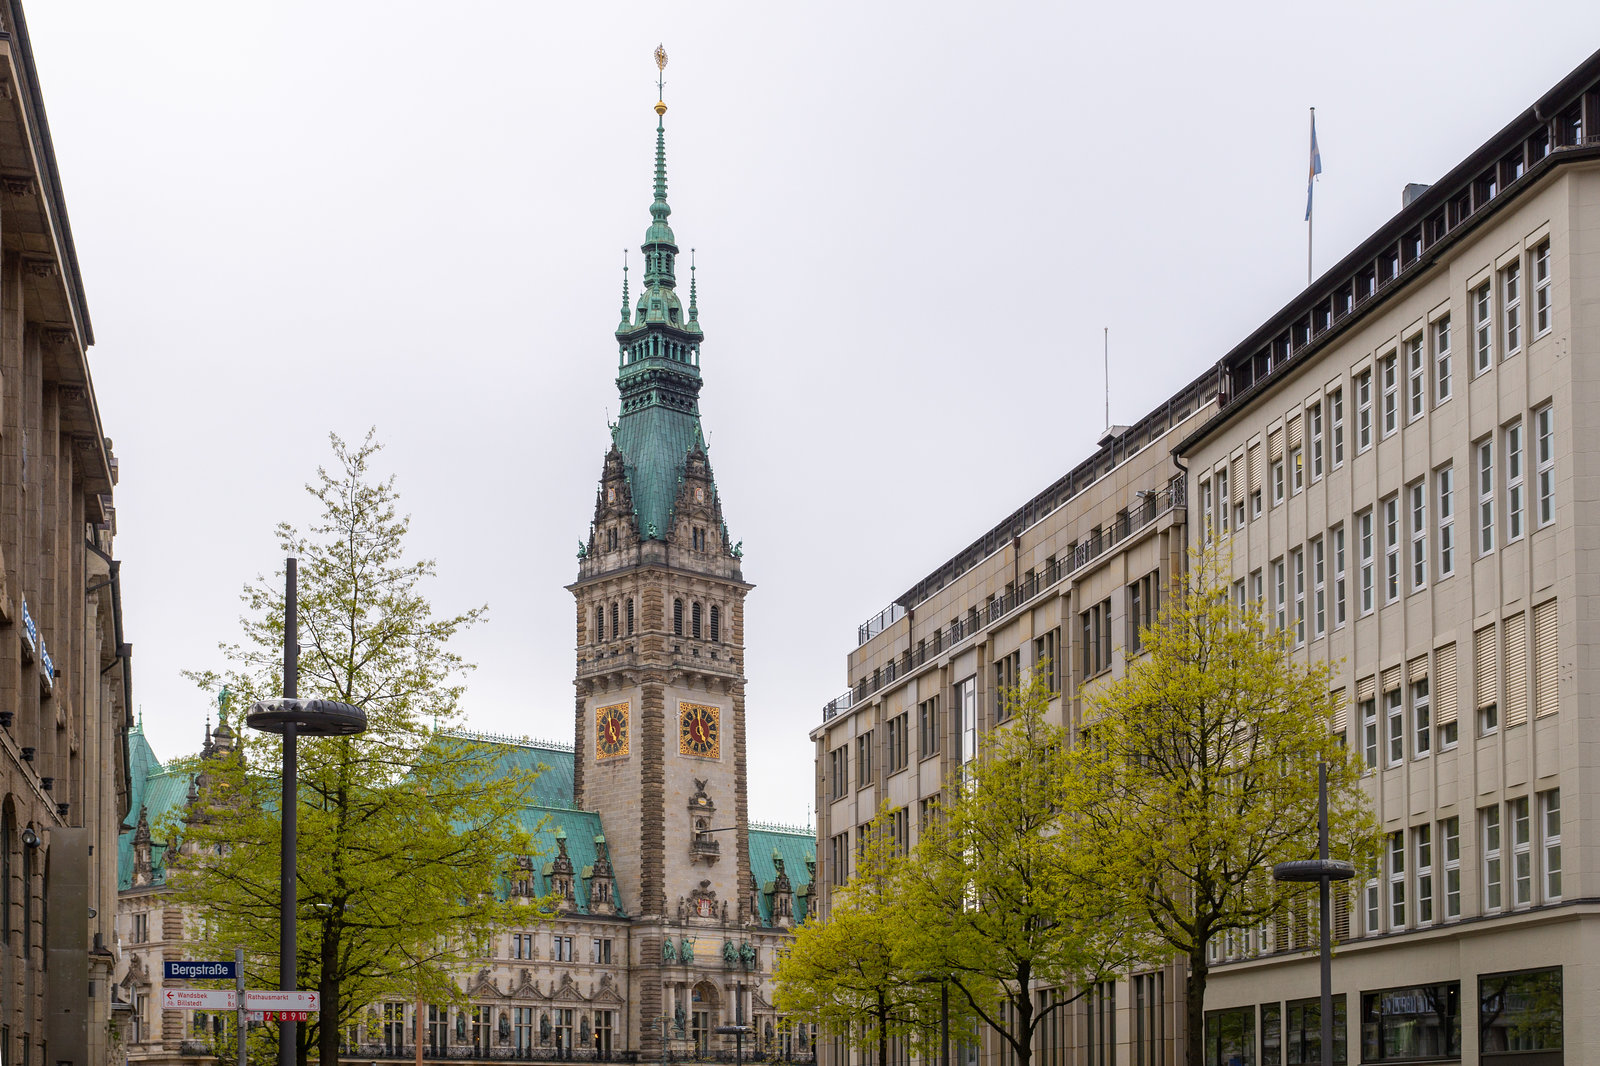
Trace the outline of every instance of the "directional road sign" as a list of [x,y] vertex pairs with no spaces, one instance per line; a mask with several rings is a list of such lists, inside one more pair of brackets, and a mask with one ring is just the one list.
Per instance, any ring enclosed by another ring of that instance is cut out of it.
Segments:
[[162,1006],[164,1010],[237,1010],[237,993],[233,990],[164,988],[162,994]]
[[238,977],[238,965],[234,960],[218,961],[166,960],[163,965],[164,980],[185,979],[234,979]]
[[320,992],[313,991],[245,990],[244,995],[246,1009],[260,1011],[320,1011]]

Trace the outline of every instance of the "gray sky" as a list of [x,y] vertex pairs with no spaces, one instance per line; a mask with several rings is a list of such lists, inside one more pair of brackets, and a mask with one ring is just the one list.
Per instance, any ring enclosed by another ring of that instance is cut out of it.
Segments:
[[1112,420],[1132,421],[1217,358],[1299,290],[1304,279],[1307,107],[1315,104],[1325,172],[1317,192],[1317,266],[1328,266],[1397,210],[1406,181],[1432,182],[1600,46],[1600,4],[1115,5],[963,4],[145,3],[34,0],[27,11],[98,341],[91,357],[105,425],[121,460],[118,542],[138,699],[158,754],[194,750],[208,702],[178,671],[218,665],[217,640],[235,636],[243,581],[278,566],[273,523],[313,515],[302,486],[326,457],[329,429],[354,438],[376,424],[413,520],[412,547],[440,565],[433,600],[444,611],[488,602],[492,620],[459,643],[476,663],[465,706],[472,728],[571,740],[575,547],[586,535],[612,413],[621,248],[636,249],[648,224],[655,101],[653,46],[666,43],[671,224],[700,264],[704,422],[731,532],[745,547],[752,815],[803,823],[812,802],[811,726],[839,690],[857,624],[1085,455],[1102,428],[1101,327],[1112,327]]

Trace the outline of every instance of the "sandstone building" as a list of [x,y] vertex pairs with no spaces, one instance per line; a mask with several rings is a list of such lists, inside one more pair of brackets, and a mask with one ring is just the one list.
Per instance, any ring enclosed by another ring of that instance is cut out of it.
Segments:
[[[1408,189],[1403,209],[1325,274],[1137,425],[1110,429],[1097,452],[903,594],[863,627],[848,660],[849,691],[827,704],[816,729],[819,905],[849,876],[855,838],[886,799],[910,841],[944,780],[995,722],[996,691],[1050,659],[1056,721],[1079,727],[1083,692],[1121,674],[1190,547],[1217,536],[1231,539],[1231,596],[1262,604],[1307,660],[1332,663],[1342,710],[1330,724],[1367,762],[1366,785],[1386,834],[1383,860],[1339,898],[1335,911],[1336,1062],[1587,1062],[1600,1042],[1600,866],[1591,841],[1600,721],[1595,712],[1596,501],[1589,466],[1598,462],[1590,415],[1600,363],[1600,54],[1596,54],[1430,187]],[[1319,1061],[1316,941],[1269,927],[1217,941],[1207,1000],[1206,1062],[1264,1066]],[[1039,1063],[1180,1063],[1183,964],[1146,967],[1096,989],[1054,1019],[1036,1048]],[[968,1063],[1005,1055],[993,1043],[961,1052]],[[843,1046],[824,1042],[824,1059],[844,1063]]]
[[[571,744],[478,736],[503,749],[501,765],[542,769],[526,822],[540,849],[510,894],[530,901],[553,891],[562,902],[554,922],[507,927],[459,982],[467,1006],[423,1003],[424,1058],[489,1062],[510,1059],[641,1059],[731,1057],[735,1038],[714,1032],[721,1025],[746,1024],[743,1053],[757,1059],[809,1060],[811,1031],[778,1015],[771,1005],[775,952],[807,914],[814,855],[811,830],[749,822],[746,804],[744,630],[741,548],[729,537],[698,414],[702,330],[693,278],[687,303],[676,292],[678,247],[668,219],[663,103],[658,103],[654,192],[639,297],[630,305],[626,280],[616,337],[621,411],[604,458],[592,522],[571,590],[576,600],[576,701]],[[133,1008],[128,1051],[133,1063],[200,1063],[227,1051],[231,1019],[157,1011],[163,959],[186,957],[187,915],[167,901],[165,844],[152,829],[180,816],[196,794],[192,774],[165,771],[138,729],[132,736],[132,823],[122,841],[118,930],[127,960],[118,977]],[[398,999],[371,1005],[343,1042],[353,1061],[414,1058],[417,1005]],[[206,734],[202,755],[226,754],[234,739],[226,722]]]
[[112,490],[118,467],[101,422],[87,358],[93,336],[35,66],[20,2],[0,2],[0,638],[11,650],[0,653],[0,1062],[7,1066],[100,1066],[112,1057],[116,838],[128,805],[127,733],[131,649],[123,634],[119,562],[111,556],[115,524]]

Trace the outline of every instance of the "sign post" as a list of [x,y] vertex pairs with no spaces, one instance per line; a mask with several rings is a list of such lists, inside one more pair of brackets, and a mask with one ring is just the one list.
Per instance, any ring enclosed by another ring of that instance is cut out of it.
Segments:
[[236,1015],[237,1041],[237,1066],[247,1066],[247,1042],[248,1020],[244,980],[244,952],[242,947],[236,949],[235,955],[236,977],[236,990],[238,997],[238,1009]]

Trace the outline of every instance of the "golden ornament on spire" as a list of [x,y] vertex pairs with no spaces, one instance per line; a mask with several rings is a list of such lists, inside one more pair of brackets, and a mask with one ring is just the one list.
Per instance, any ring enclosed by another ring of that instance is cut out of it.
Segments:
[[668,56],[663,45],[659,44],[653,53],[658,70],[658,101],[654,108],[658,116],[663,116],[667,109],[664,103],[664,83],[662,73],[668,61]]

